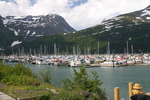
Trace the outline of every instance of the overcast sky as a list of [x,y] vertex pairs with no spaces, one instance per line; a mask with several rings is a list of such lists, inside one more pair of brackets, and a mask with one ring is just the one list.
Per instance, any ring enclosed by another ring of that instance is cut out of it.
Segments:
[[150,0],[0,0],[0,15],[4,17],[4,16],[11,15],[15,16],[34,15],[45,15],[50,13],[55,14],[57,14],[63,17],[71,26],[77,30],[79,30],[87,28],[101,23],[102,20],[110,18],[118,15],[143,9],[150,5]]

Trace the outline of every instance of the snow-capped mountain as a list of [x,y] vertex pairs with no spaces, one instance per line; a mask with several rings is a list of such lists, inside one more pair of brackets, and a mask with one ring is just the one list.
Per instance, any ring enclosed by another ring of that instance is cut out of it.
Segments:
[[141,20],[142,18],[146,20],[150,20],[150,6],[148,6],[148,7],[142,10],[141,11],[141,15],[140,13],[141,16]]
[[[107,43],[109,40],[111,51],[112,53],[112,50],[116,50],[114,51],[118,53],[123,53],[125,52],[125,48],[127,48],[127,40],[130,52],[131,54],[131,44],[135,52],[139,53],[139,50],[141,50],[144,52],[148,52],[150,45],[150,6],[149,6],[144,9],[137,11],[129,13],[116,16],[107,20],[105,20],[99,24],[89,28],[75,32],[74,33],[77,38],[76,39],[74,38],[75,41],[70,41],[71,42],[75,42],[76,44],[76,45],[82,45],[82,47],[86,47],[87,46],[91,43],[96,46],[92,48],[93,52],[97,50],[93,48],[97,48],[97,41],[98,41],[102,44],[99,45],[103,47],[100,47],[101,52],[103,50],[104,52],[102,53],[106,53]],[[87,39],[88,37],[88,41],[86,42],[90,43],[86,45],[84,39]],[[64,37],[69,38],[69,34],[67,37],[67,35]],[[78,41],[78,42],[80,41],[80,44],[77,44],[77,42],[76,41]],[[82,39],[80,38],[81,36],[82,38]],[[78,40],[79,37],[80,40]],[[96,42],[94,42],[95,40]]]
[[8,16],[4,17],[0,16],[0,50],[5,49],[9,47],[12,47],[18,44],[25,43],[23,42],[28,42],[43,36],[47,36],[62,33],[67,33],[75,31],[75,29],[74,29],[66,22],[64,18],[58,15],[54,14],[47,14],[49,15],[31,16],[19,16],[21,17],[13,16]]
[[[142,27],[144,26],[142,25],[146,25],[150,24],[150,6],[146,7],[146,8],[142,10],[129,13],[120,15],[107,20],[105,20],[100,24],[93,27],[93,28],[99,26],[101,26],[101,28],[99,32],[95,33],[96,34],[107,33],[111,35],[109,36],[113,36],[114,34],[119,36],[120,34],[120,36],[124,34],[123,33],[126,31],[127,34],[131,34],[130,35],[129,37],[131,40],[130,36],[131,38],[133,34],[134,36],[135,34],[140,32],[141,30],[136,32],[137,33],[132,32],[136,30],[134,29],[138,28],[138,30],[139,30],[141,26]],[[150,26],[148,27],[144,27],[145,28],[149,28]],[[123,28],[124,30],[124,32],[122,32]]]
[[22,37],[18,36],[15,36],[14,32],[10,30],[9,29],[9,28],[4,26],[3,21],[4,18],[0,16],[0,50],[2,50],[6,48],[6,47],[10,47],[12,43],[14,43],[17,39],[18,41],[22,40]]
[[23,36],[24,40],[29,41],[39,37],[44,36],[52,35],[62,33],[67,33],[75,31],[76,30],[72,28],[61,16],[54,14],[49,14],[47,15],[33,16],[29,15],[31,16],[23,16],[19,17],[15,16],[7,16],[3,18],[3,25],[4,23],[5,27],[7,27],[12,31],[13,31],[16,36]]
[[[149,6],[144,9],[137,11],[125,14],[120,15],[104,21],[98,25],[89,28],[74,32],[72,29],[72,33],[68,34],[60,35],[55,36],[55,40],[53,36],[52,36],[40,38],[38,40],[27,42],[26,44],[22,45],[18,45],[18,47],[20,47],[24,46],[24,48],[28,48],[31,47],[36,50],[37,49],[44,44],[44,45],[48,45],[48,46],[53,49],[49,52],[53,53],[54,42],[56,43],[57,41],[57,47],[61,50],[66,50],[66,47],[71,48],[78,45],[81,47],[81,50],[84,50],[84,47],[86,47],[92,44],[91,48],[91,52],[97,50],[97,42],[98,40],[101,44],[100,46],[100,50],[102,53],[106,53],[106,50],[108,41],[109,41],[111,50],[115,50],[115,52],[120,53],[124,53],[126,49],[127,45],[127,41],[128,41],[129,51],[131,51],[131,45],[134,49],[134,53],[139,53],[139,50],[142,50],[143,52],[147,52],[150,48],[150,6]],[[50,31],[49,32],[45,30],[43,34],[48,35],[48,33],[56,34],[55,33],[56,31],[55,32],[51,32],[51,30],[55,29],[61,21],[62,20],[58,20],[56,16],[52,15],[48,15],[46,16],[29,16],[18,18],[11,16],[3,18],[2,21],[4,23],[3,26],[5,25],[5,28],[9,28],[9,32],[11,29],[14,33],[12,34],[19,37],[20,35],[24,36],[24,39],[28,39],[32,37],[36,38],[38,35],[42,35],[41,26]],[[23,42],[17,39],[10,45],[13,45],[17,43],[21,43]],[[53,26],[53,28],[46,28],[49,26]],[[63,33],[69,33],[67,32],[60,32]],[[66,31],[66,28],[62,28],[60,29],[65,29]],[[29,53],[29,50],[25,51]],[[46,24],[50,22],[52,23],[48,24]],[[56,30],[59,31],[60,28]],[[35,29],[39,31],[34,31]],[[56,20],[51,20],[51,19],[55,19]],[[64,23],[63,25],[60,25],[63,27]]]

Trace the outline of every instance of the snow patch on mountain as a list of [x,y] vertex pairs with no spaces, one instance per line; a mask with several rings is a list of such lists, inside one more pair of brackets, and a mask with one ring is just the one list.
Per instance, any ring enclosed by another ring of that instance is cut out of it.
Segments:
[[43,27],[47,24],[44,23],[42,23],[41,26]]
[[149,20],[150,20],[150,17],[145,18]]
[[114,27],[116,28],[120,28],[124,26],[118,26],[120,25],[116,26]]
[[30,36],[34,36],[36,34],[35,30]]
[[[12,28],[8,28],[12,31],[13,31],[16,36],[18,36],[18,32]],[[19,29],[19,31],[20,31],[20,30]]]
[[123,18],[125,17],[123,16],[119,16],[121,17],[114,17],[113,16],[112,21],[118,21],[122,19]]
[[142,11],[144,13],[142,14],[141,15],[141,16],[150,15],[150,11],[146,9]]
[[7,24],[9,20],[8,19],[4,19],[3,22],[4,26],[5,25]]
[[18,32],[14,30],[14,33],[17,37],[18,33]]
[[35,20],[39,20],[40,18],[40,16],[33,16],[32,18],[35,22]]
[[28,30],[26,36],[27,38],[28,34],[29,36],[30,30]]
[[11,48],[12,47],[18,44],[22,43],[22,41],[17,41],[19,40],[15,41],[11,44]]
[[26,17],[24,16],[16,16],[12,18],[16,19],[24,19]]
[[36,37],[42,37],[44,35],[36,35]]
[[143,18],[139,17],[134,17],[137,19],[141,20]]
[[116,21],[121,22],[123,21],[121,19],[125,17],[123,16],[119,16],[121,17],[114,17],[108,21],[108,20],[101,23],[102,24],[106,25],[105,26],[105,28],[111,28],[115,26],[116,27],[120,26],[118,25],[120,24],[114,25],[115,20]]

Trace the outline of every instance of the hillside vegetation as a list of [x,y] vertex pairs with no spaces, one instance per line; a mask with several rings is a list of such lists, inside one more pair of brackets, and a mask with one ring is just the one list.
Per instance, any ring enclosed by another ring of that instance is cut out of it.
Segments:
[[[142,51],[146,53],[149,52],[150,42],[150,17],[149,10],[150,6],[148,6],[148,7],[142,10],[129,13],[117,16],[107,20],[105,20],[100,24],[89,28],[74,32],[66,33],[44,37],[39,38],[33,41],[24,43],[15,47],[14,46],[14,51],[17,55],[18,49],[24,48],[24,53],[29,53],[30,50],[33,55],[33,51],[36,54],[40,52],[40,53],[45,54],[54,54],[54,50],[56,51],[57,49],[57,54],[78,54],[85,54],[89,53],[93,54],[102,53],[107,53],[108,43],[109,41],[110,47],[110,52],[115,51],[115,53],[125,53],[128,47],[129,49],[129,53],[131,53],[131,46],[133,47],[132,50],[135,53],[140,53],[140,51]],[[11,55],[11,50],[8,50]]]

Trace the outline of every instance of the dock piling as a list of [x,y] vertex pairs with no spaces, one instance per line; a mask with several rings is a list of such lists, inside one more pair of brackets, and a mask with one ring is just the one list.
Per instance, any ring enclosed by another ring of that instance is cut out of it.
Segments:
[[114,100],[120,100],[120,91],[119,87],[115,87],[114,90]]
[[129,82],[128,85],[129,98],[129,100],[131,100],[130,97],[134,94],[132,93],[133,87],[133,82]]

